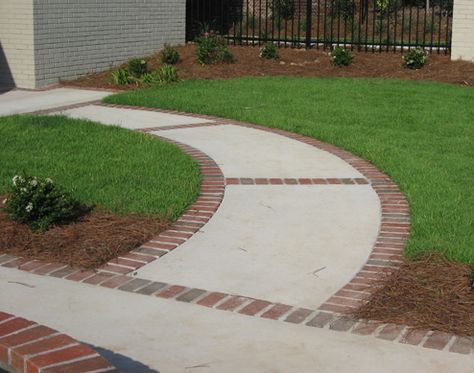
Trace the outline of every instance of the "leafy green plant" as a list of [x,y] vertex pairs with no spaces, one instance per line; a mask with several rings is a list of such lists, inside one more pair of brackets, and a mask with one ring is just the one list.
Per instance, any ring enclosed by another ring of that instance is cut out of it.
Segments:
[[131,77],[127,69],[119,68],[112,70],[110,77],[111,82],[116,85],[126,85],[131,83],[132,81]]
[[411,50],[404,56],[403,57],[403,62],[402,66],[409,69],[419,69],[423,67],[426,63],[428,59],[427,54],[422,48],[416,48]]
[[219,63],[225,62],[230,63],[234,61],[234,57],[229,49],[225,39],[219,35],[215,32],[211,30],[212,31],[205,31],[197,38],[195,42],[196,48],[196,56],[199,63],[203,65]]
[[295,1],[293,0],[272,0],[271,7],[271,8],[273,12],[273,18],[281,20],[289,20],[293,18],[295,14],[296,10]]
[[148,73],[143,74],[142,77],[137,80],[137,83],[150,86],[158,83],[156,78],[155,74],[147,72]]
[[45,231],[49,229],[52,225],[60,223],[67,223],[77,219],[91,210],[91,208],[81,203],[48,178],[42,179],[30,176],[17,176],[12,177],[12,186],[6,201],[6,210],[12,219],[28,225],[32,230]]
[[354,57],[353,56],[351,52],[342,47],[338,46],[336,46],[331,52],[331,59],[332,63],[336,66],[349,66],[352,62]]
[[161,63],[169,65],[173,65],[179,62],[180,56],[177,50],[173,47],[166,44],[165,45],[163,49],[160,54]]
[[157,72],[155,77],[157,82],[161,85],[165,85],[179,81],[179,77],[177,69],[174,66],[170,65],[163,65]]
[[276,59],[279,57],[277,48],[272,42],[268,42],[260,49],[260,54],[258,55],[262,58],[267,59]]
[[379,12],[384,13],[388,11],[390,7],[390,0],[376,0],[375,2],[376,8]]
[[139,58],[134,58],[129,61],[128,66],[128,70],[129,74],[136,78],[140,78],[143,75],[148,72],[147,61],[143,59]]

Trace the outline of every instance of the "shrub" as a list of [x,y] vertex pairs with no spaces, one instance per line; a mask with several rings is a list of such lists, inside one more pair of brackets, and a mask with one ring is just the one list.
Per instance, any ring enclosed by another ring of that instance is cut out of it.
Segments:
[[205,31],[197,38],[195,42],[196,48],[196,56],[199,63],[204,65],[217,63],[226,62],[230,63],[234,61],[234,57],[228,47],[225,39],[216,33],[212,31]]
[[260,56],[261,58],[270,59],[277,59],[278,57],[278,51],[276,47],[272,42],[267,42],[260,50]]
[[158,71],[156,74],[156,81],[161,85],[166,85],[175,82],[179,81],[178,71],[177,70],[174,66],[170,65],[163,65]]
[[161,52],[161,61],[163,64],[172,65],[176,64],[179,60],[180,56],[177,50],[173,47],[165,44],[164,48]]
[[404,57],[403,55],[403,67],[411,69],[419,69],[423,67],[426,63],[427,61],[427,53],[421,48],[411,49]]
[[15,176],[13,179],[13,184],[6,202],[6,210],[12,219],[28,225],[33,230],[46,231],[54,224],[70,222],[78,218],[91,210],[91,207],[82,204],[68,193],[63,190],[50,179],[39,179],[35,177],[27,176]]
[[140,77],[148,72],[147,63],[147,61],[143,59],[139,58],[134,58],[129,61],[128,66],[128,71],[132,76],[136,78],[140,78]]
[[344,48],[337,46],[332,50],[331,55],[331,59],[332,63],[336,66],[349,66],[352,62],[354,57],[353,57],[352,53]]
[[121,68],[117,68],[117,69],[112,70],[110,78],[113,84],[120,85],[125,85],[130,84],[132,80],[128,71],[128,70]]
[[294,0],[273,0],[271,6],[272,11],[273,9],[273,18],[275,18],[281,20],[288,20],[293,18],[295,14],[296,9]]

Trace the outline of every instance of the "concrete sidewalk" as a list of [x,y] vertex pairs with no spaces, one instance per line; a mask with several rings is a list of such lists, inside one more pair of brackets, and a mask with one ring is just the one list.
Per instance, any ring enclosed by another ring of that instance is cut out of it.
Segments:
[[110,92],[92,91],[88,90],[65,88],[58,88],[58,89],[42,91],[12,90],[13,91],[0,92],[0,116],[34,112],[44,110],[86,102],[98,100],[110,94]]
[[[361,173],[341,158],[310,145],[274,133],[228,124],[202,127],[209,119],[183,115],[90,105],[78,108],[63,109],[59,114],[88,119],[132,129],[157,128],[154,135],[189,145],[207,154],[215,160],[226,178],[243,181],[226,187],[224,200],[209,222],[195,234],[171,252],[139,269],[132,275],[142,279],[266,300],[315,310],[350,280],[367,261],[378,235],[381,224],[381,206],[379,198],[371,185],[362,183],[301,185],[290,180],[353,180],[363,178]],[[28,318],[62,331],[97,348],[114,364],[127,372],[398,372],[473,372],[474,354],[463,355],[384,340],[371,335],[362,337],[349,333],[244,315],[197,305],[197,299],[183,302],[36,275],[0,266],[0,310]],[[26,96],[15,107],[26,110],[44,105]],[[284,181],[260,185],[258,180],[274,180]],[[178,129],[169,126],[183,126]]]

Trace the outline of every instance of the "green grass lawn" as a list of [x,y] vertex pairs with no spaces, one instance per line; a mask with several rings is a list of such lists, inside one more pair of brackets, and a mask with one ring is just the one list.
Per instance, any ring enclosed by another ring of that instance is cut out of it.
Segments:
[[215,81],[191,80],[174,85],[119,94],[106,98],[104,102],[165,108],[220,116],[287,130],[316,138],[341,147],[372,162],[399,184],[409,201],[412,215],[412,233],[406,252],[408,257],[424,251],[436,250],[444,252],[452,260],[474,264],[474,89],[465,87],[435,83],[393,80],[279,77],[265,77]]
[[53,116],[13,116],[0,118],[0,193],[4,192],[11,184],[13,176],[23,172],[31,176],[49,177],[64,186],[83,202],[98,205],[119,214],[132,213],[151,214],[161,218],[177,218],[198,195],[200,182],[199,166],[191,158],[175,146],[150,136],[115,127],[105,126],[86,121]]

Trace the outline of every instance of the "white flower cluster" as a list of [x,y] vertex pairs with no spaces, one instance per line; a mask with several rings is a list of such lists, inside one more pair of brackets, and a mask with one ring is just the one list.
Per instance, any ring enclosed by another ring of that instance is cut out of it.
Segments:
[[17,186],[17,184],[23,181],[24,181],[22,177],[17,175],[15,175],[12,180],[14,186]]
[[33,205],[30,201],[30,203],[28,203],[26,207],[25,206],[25,210],[28,212],[31,212],[33,209]]

